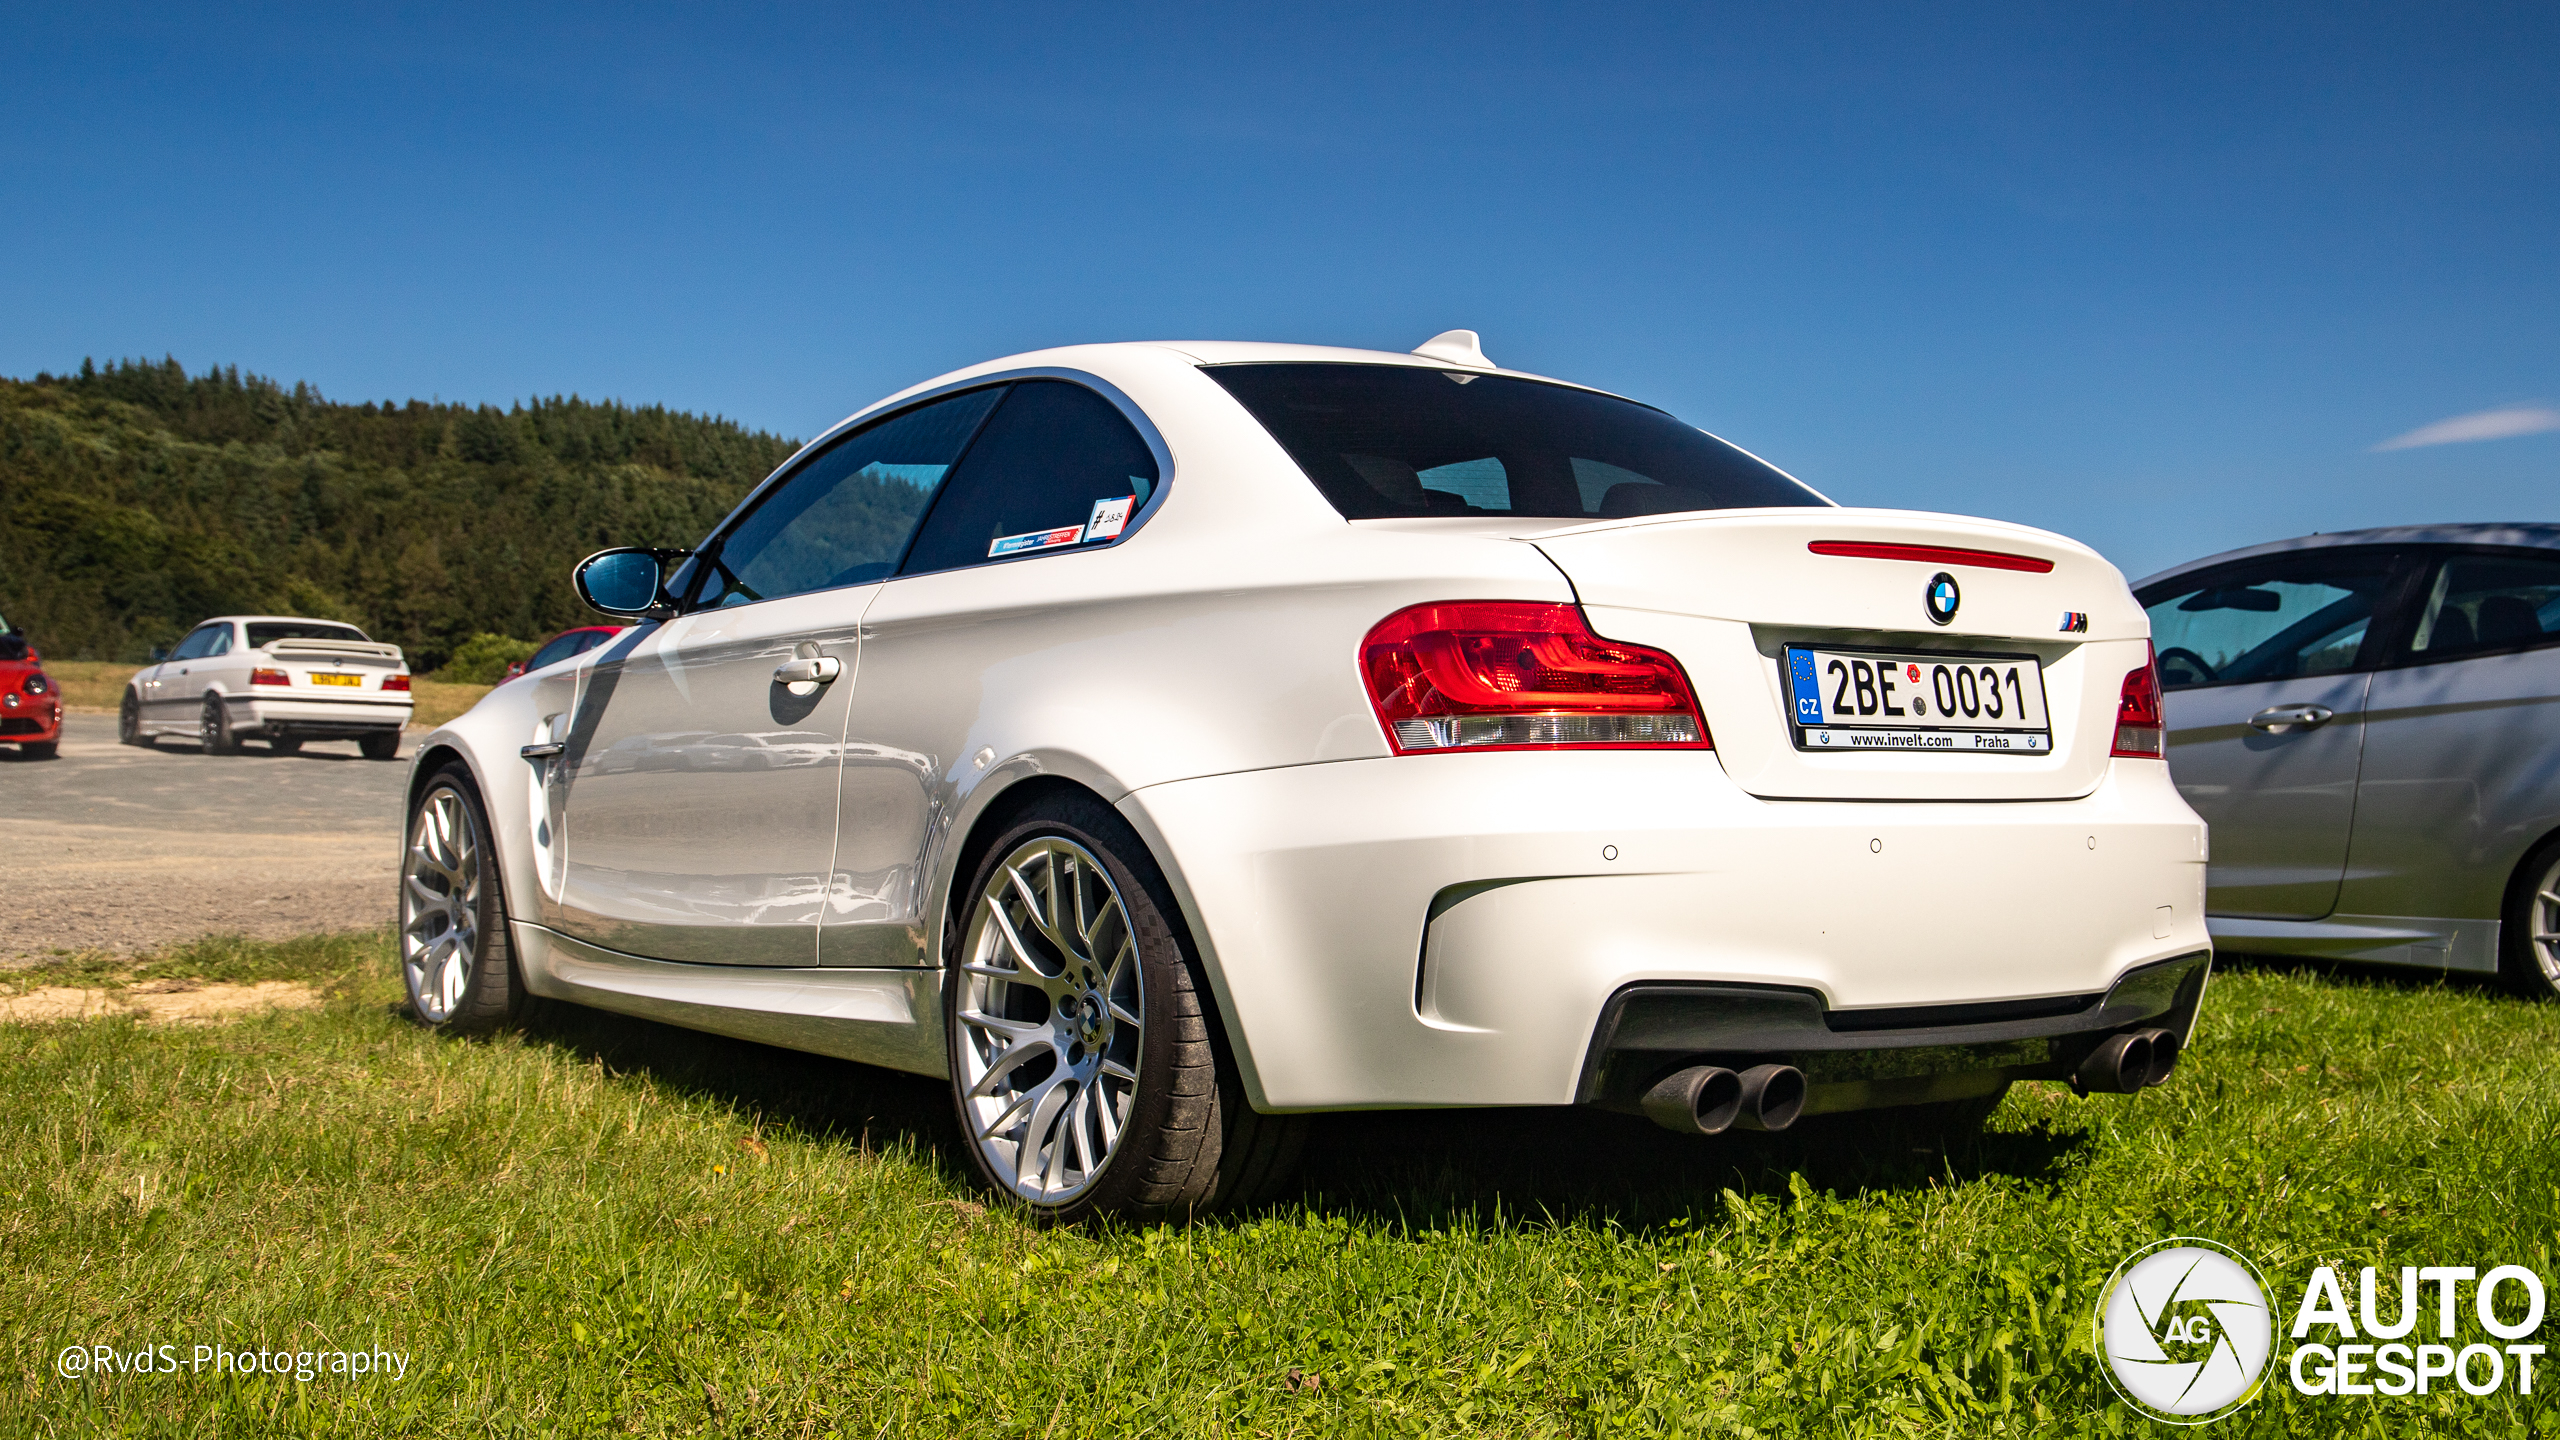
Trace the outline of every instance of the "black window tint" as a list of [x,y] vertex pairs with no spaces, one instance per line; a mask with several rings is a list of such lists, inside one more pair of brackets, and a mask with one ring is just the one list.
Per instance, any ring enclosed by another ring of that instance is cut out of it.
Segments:
[[1041,380],[1014,385],[931,511],[904,566],[903,573],[921,573],[973,565],[1009,554],[1031,553],[1111,538],[1092,527],[1101,501],[1126,501],[1130,515],[1143,506],[1160,478],[1155,459],[1139,434],[1110,402],[1089,389],[1068,382]]
[[262,648],[280,639],[365,640],[363,633],[353,627],[335,624],[292,622],[251,622],[247,626],[249,648]]
[[2386,599],[2394,562],[2390,554],[2363,553],[2290,557],[2208,575],[2144,593],[2163,685],[2172,690],[2207,684],[2273,680],[2354,670],[2368,650],[2376,610]]
[[2486,652],[2535,646],[2560,639],[2560,556],[2454,555],[2438,564],[2411,644],[2412,658],[2422,662],[2467,652]]
[[1561,385],[1408,366],[1286,363],[1212,366],[1205,371],[1253,414],[1341,514],[1350,519],[1460,515],[1602,518],[1765,506],[1822,506],[1828,501],[1737,448],[1647,406]]
[[206,657],[216,652],[214,648],[217,642],[229,638],[229,625],[224,623],[203,626],[188,635],[170,655],[171,660],[189,660]]
[[718,543],[716,554],[683,583],[701,586],[695,608],[733,605],[879,580],[892,573],[913,529],[952,466],[1004,392],[999,387],[961,394],[908,412],[849,435],[812,458],[775,486]]

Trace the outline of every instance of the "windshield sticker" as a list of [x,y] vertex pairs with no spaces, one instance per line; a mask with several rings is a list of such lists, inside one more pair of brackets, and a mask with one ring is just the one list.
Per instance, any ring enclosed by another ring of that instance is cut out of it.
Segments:
[[1033,532],[998,538],[991,542],[987,555],[992,558],[1038,549],[1077,544],[1084,532],[1082,527],[1068,526],[1037,532]]
[[1086,541],[1114,539],[1124,531],[1137,497],[1133,494],[1120,497],[1096,500],[1089,520],[1084,528],[1082,538]]

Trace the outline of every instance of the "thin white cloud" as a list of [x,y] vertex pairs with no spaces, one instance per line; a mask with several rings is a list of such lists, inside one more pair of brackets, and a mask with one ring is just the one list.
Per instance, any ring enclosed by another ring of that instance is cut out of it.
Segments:
[[2536,406],[2520,406],[2488,410],[2436,421],[2370,447],[2373,453],[2437,445],[2501,439],[2560,430],[2560,410]]

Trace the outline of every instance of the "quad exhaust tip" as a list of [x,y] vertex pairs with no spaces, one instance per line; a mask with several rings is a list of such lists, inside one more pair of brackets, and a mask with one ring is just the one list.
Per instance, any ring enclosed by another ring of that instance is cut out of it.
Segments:
[[1702,1065],[1680,1069],[1655,1084],[1641,1099],[1643,1114],[1665,1128],[1684,1134],[1717,1135],[1734,1127],[1767,1132],[1785,1131],[1800,1116],[1807,1098],[1807,1084],[1801,1071],[1788,1065],[1763,1064],[1738,1073],[1720,1066]]
[[2179,1036],[2165,1029],[2144,1029],[2110,1035],[2080,1063],[2073,1078],[2084,1092],[2129,1094],[2164,1082],[2172,1072],[2180,1049]]

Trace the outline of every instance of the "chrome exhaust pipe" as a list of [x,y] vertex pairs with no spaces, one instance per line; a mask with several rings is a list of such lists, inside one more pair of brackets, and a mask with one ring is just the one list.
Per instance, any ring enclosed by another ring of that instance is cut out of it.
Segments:
[[1808,1097],[1808,1085],[1801,1071],[1793,1066],[1765,1064],[1741,1072],[1738,1122],[1748,1129],[1773,1132],[1786,1130],[1800,1115]]
[[2075,1084],[2085,1093],[2133,1093],[2153,1082],[2151,1078],[2157,1055],[2148,1030],[2114,1034],[2108,1037],[2080,1063],[2074,1074]]
[[1721,1067],[1700,1065],[1682,1069],[1657,1082],[1641,1099],[1642,1112],[1657,1124],[1674,1132],[1716,1136],[1732,1126],[1742,1108],[1742,1080],[1734,1072]]

